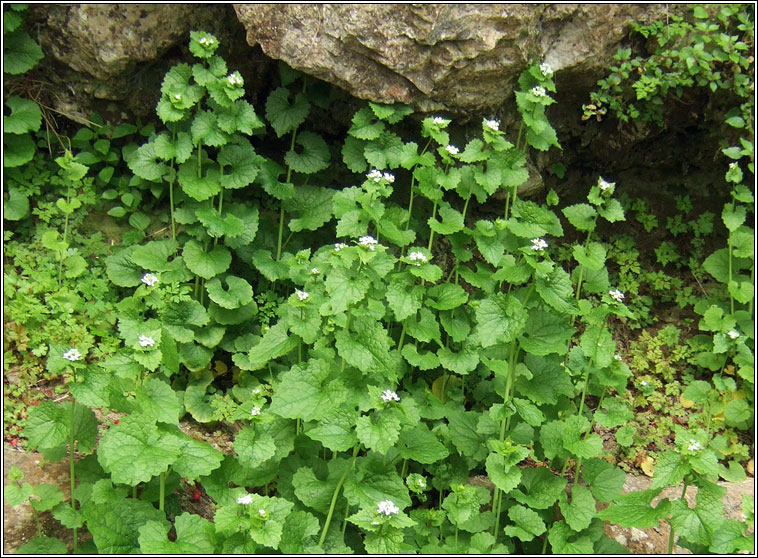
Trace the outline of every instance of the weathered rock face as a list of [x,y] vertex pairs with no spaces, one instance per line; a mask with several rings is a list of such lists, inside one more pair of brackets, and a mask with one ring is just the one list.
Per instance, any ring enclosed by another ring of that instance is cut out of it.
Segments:
[[88,111],[95,107],[94,99],[118,101],[126,111],[138,114],[153,110],[163,75],[172,63],[178,62],[176,54],[170,56],[170,50],[177,45],[186,48],[190,30],[203,29],[216,33],[228,43],[229,34],[236,34],[235,41],[239,43],[239,25],[232,10],[227,5],[193,4],[99,4],[53,5],[33,5],[29,17],[40,29],[38,39],[45,54],[41,73],[54,87],[59,86],[52,101],[56,109],[70,116],[86,117]]
[[634,21],[648,21],[665,16],[665,5],[437,4],[392,4],[288,5],[236,4],[234,8],[247,33],[249,45],[260,45],[264,53],[304,72],[339,86],[357,97],[383,103],[403,102],[423,111],[446,109],[455,112],[471,113],[498,107],[510,98],[518,76],[531,60],[548,61],[556,72],[580,76],[586,91],[606,71],[627,30],[627,23]]

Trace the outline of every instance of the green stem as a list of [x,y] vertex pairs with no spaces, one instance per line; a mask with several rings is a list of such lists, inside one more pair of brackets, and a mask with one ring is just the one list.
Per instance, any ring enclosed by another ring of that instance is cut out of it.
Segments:
[[[70,486],[71,502],[72,511],[76,512],[76,506],[74,493],[75,489],[75,412],[76,403],[72,395],[70,420],[69,459]],[[73,552],[76,553],[78,542],[78,527],[73,527]],[[73,381],[76,381],[75,369],[73,372]]]
[[319,541],[318,546],[322,546],[324,542],[333,514],[336,502],[340,491],[348,474],[352,469],[355,463],[361,444],[359,443],[354,446],[351,462],[345,470],[338,482],[333,495],[325,523]]
[[37,535],[38,537],[42,537],[43,535],[38,513],[34,507],[33,506],[31,507],[34,519],[37,529]]
[[[579,300],[580,296],[581,287],[583,279],[584,265],[580,265],[579,270],[579,275],[577,285],[576,300]],[[595,227],[594,224],[592,228],[588,233],[584,246],[586,253],[591,237],[592,233]],[[595,224],[597,220],[597,214],[595,217]]]
[[[728,238],[728,252],[729,256],[728,261],[729,279],[729,283],[731,283],[733,274],[732,255],[732,236],[730,231]],[[729,296],[730,300],[730,310],[731,314],[734,314],[734,299],[730,292]]]
[[[278,235],[276,259],[277,263],[280,260],[282,248],[282,240],[284,220],[285,215],[283,205],[280,209],[280,214]],[[297,129],[292,132],[290,147],[290,151],[294,151]],[[292,172],[292,168],[288,166],[286,178],[286,183],[290,183]]]
[[[670,533],[668,544],[668,550],[667,554],[673,554],[673,550],[675,538],[675,532],[673,527],[669,521]],[[680,499],[685,497],[687,487],[687,483],[685,480],[683,487],[682,493]]]
[[408,458],[404,459],[401,474],[401,479],[405,479],[407,473],[408,465]]
[[[434,230],[430,228],[430,236],[428,246],[428,250],[431,251],[432,245],[433,244]],[[433,210],[431,218],[432,220],[436,220],[437,201],[435,201],[433,206]]]
[[[169,184],[170,218],[171,216],[171,229],[172,239],[175,240],[176,236],[175,229],[174,206],[174,196],[173,189],[175,177],[175,171],[174,173],[175,163],[175,158],[171,158],[171,180]],[[172,134],[172,143],[176,145],[176,133],[175,130]]]
[[[59,262],[58,275],[58,288],[60,289],[61,285],[62,275],[62,265],[64,254],[64,252],[59,252],[58,255]],[[63,238],[62,242],[65,244],[66,243],[68,227],[69,219],[69,213],[65,213],[64,227]],[[70,201],[70,196],[67,196],[66,200],[67,206]]]
[[162,472],[159,476],[159,510],[162,511],[164,510],[165,488],[166,472]]

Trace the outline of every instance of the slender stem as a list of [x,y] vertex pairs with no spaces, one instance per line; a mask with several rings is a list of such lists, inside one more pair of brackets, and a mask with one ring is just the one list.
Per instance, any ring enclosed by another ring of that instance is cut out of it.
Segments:
[[[668,544],[668,550],[667,554],[673,554],[673,550],[675,538],[675,532],[673,526],[669,521],[670,533]],[[680,499],[685,497],[686,490],[687,488],[687,484],[685,480],[683,487],[682,493]]]
[[33,506],[31,507],[37,530],[37,535],[38,537],[42,537],[43,535],[38,513],[34,507]]
[[331,521],[338,496],[344,482],[348,474],[352,469],[356,460],[361,445],[359,442],[354,448],[352,458],[350,463],[340,478],[334,491],[325,523],[319,541],[318,546],[322,546],[324,542]]
[[[58,256],[59,261],[58,276],[58,288],[60,289],[62,277],[62,269],[64,252],[59,251]],[[66,213],[64,222],[63,243],[66,243],[68,227],[69,219],[69,213]],[[67,195],[66,202],[68,206],[70,200],[70,196]]]
[[285,214],[283,205],[280,209],[277,246],[276,261],[278,262],[281,256],[282,244],[283,229]]
[[[171,180],[169,184],[170,218],[171,216],[171,228],[172,240],[176,238],[175,228],[174,207],[174,200],[173,189],[175,178],[174,168],[175,162],[175,158],[171,158]],[[172,143],[176,144],[176,133],[174,130],[172,133]]]
[[[732,236],[730,231],[728,238],[728,253],[729,257],[728,260],[729,280],[729,284],[731,284],[733,275],[732,256]],[[734,315],[734,299],[730,292],[729,296],[730,300],[730,313]]]
[[408,458],[404,459],[401,474],[401,478],[404,479],[405,479],[407,473],[408,465]]
[[162,472],[159,476],[159,510],[162,511],[164,510],[165,488],[166,472]]
[[[577,285],[576,299],[579,300],[580,296],[581,287],[583,279],[584,265],[580,263],[579,271],[579,275]],[[592,228],[588,233],[584,246],[586,253],[591,237],[592,233],[595,227],[594,228],[594,224]],[[594,221],[597,222],[597,214]]]
[[[71,500],[71,505],[72,511],[76,512],[76,506],[74,494],[75,488],[75,411],[76,402],[72,396],[71,407],[70,421],[69,458],[70,488]],[[73,527],[73,552],[76,552],[78,544],[78,527]],[[73,372],[74,383],[76,379],[75,371]]]
[[345,535],[346,529],[347,519],[349,512],[349,505],[350,507],[349,501],[346,500],[345,511],[342,523],[342,530],[343,540]]
[[[431,251],[434,235],[434,230],[430,228],[430,236],[428,246],[428,250]],[[433,206],[433,210],[431,218],[432,220],[436,220],[437,201],[435,201]]]

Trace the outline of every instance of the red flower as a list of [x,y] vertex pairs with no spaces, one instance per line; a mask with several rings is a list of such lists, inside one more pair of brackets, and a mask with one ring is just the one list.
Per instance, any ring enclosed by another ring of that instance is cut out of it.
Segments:
[[120,419],[115,419],[114,421],[114,425],[118,425],[120,421]]
[[11,441],[11,446],[15,448],[17,445],[18,441],[18,437],[14,437]]
[[192,499],[195,501],[199,501],[201,497],[201,491],[198,489],[194,489],[192,496]]

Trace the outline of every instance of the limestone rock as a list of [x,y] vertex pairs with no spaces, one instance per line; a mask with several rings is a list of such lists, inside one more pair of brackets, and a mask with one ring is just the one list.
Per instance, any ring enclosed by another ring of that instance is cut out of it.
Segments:
[[247,43],[260,45],[264,53],[297,69],[343,88],[356,97],[384,103],[404,102],[422,111],[446,109],[455,112],[471,113],[498,107],[510,99],[519,74],[532,60],[547,61],[557,73],[581,76],[586,92],[611,64],[612,58],[627,32],[627,23],[665,18],[665,5],[601,4],[596,5],[508,4],[304,4],[294,5],[236,4],[234,8],[247,33]]

